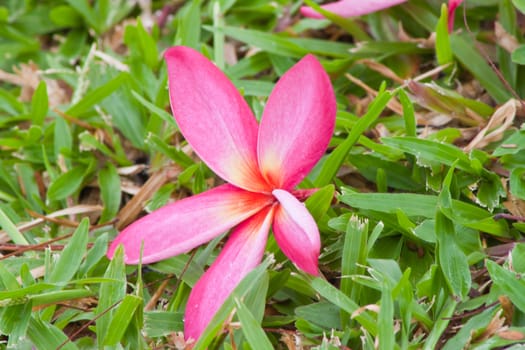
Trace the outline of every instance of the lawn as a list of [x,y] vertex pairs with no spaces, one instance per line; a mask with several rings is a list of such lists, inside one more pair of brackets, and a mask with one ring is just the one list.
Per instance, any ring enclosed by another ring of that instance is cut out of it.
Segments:
[[350,13],[334,7],[320,8],[320,1],[181,0],[3,0],[0,9],[0,349],[432,349],[522,349],[525,332],[525,0],[397,1],[344,1]]

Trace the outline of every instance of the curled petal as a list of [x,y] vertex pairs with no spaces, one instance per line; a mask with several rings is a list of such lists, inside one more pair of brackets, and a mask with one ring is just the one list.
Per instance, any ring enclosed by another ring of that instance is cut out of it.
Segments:
[[193,339],[197,340],[217,311],[236,286],[250,271],[260,263],[263,255],[273,214],[273,206],[265,209],[240,224],[233,232],[218,257],[193,288],[189,297],[186,308],[184,326],[184,335],[187,340]]
[[[325,10],[336,14],[342,17],[351,17],[364,15],[388,8],[402,3],[408,0],[368,0],[364,1],[360,0],[343,0],[334,2],[321,6]],[[300,10],[301,14],[306,17],[317,18],[324,18],[324,16],[313,9],[304,5]]]
[[320,64],[314,56],[307,55],[286,73],[282,77],[276,85],[269,98],[261,120],[258,143],[259,166],[264,177],[274,188],[291,189],[305,177],[325,152],[333,132],[335,123],[336,105],[334,93],[328,76]]
[[320,251],[320,238],[318,229],[314,219],[308,211],[303,203],[299,202],[295,197],[288,192],[283,190],[275,190],[271,193],[276,197],[280,204],[275,211],[273,226],[274,235],[278,244],[287,257],[301,269],[313,275],[318,275],[318,258]]
[[200,158],[216,173],[225,180],[239,187],[253,191],[261,191],[267,188],[258,170],[256,150],[258,122],[245,101],[234,86],[220,70],[204,56],[193,49],[179,46],[171,48],[166,51],[165,58],[167,63],[170,100],[173,113],[181,132]]
[[218,236],[270,204],[274,200],[272,196],[249,192],[226,184],[195,196],[189,197],[163,207],[136,221],[121,232],[112,243],[108,251],[108,258],[112,257],[118,245],[123,244],[125,251],[125,262],[129,264],[135,264],[139,262],[142,245],[142,263],[149,263],[155,262],[187,251]]

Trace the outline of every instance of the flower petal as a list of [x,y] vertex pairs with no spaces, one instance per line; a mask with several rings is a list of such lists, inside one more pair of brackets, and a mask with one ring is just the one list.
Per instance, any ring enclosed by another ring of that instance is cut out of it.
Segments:
[[179,46],[168,49],[165,54],[168,71],[169,90],[172,112],[183,135],[202,160],[216,173],[225,180],[239,187],[253,191],[259,191],[267,188],[258,169],[256,152],[257,132],[258,125],[256,119],[245,101],[234,86],[220,70],[204,56],[193,49]]
[[318,258],[320,251],[320,238],[318,228],[315,221],[303,203],[299,202],[293,195],[286,191],[282,190],[275,190],[272,192],[281,205],[277,206],[274,217],[273,228],[275,238],[278,244],[287,257],[301,269],[313,275],[318,275]]
[[[371,13],[406,2],[408,0],[365,0],[367,1],[359,0],[341,0],[343,1],[338,1],[321,6],[323,9],[336,14],[342,17],[351,17],[365,15]],[[303,16],[314,18],[324,18],[324,16],[313,9],[304,5],[300,10],[300,11]]]
[[190,294],[186,307],[184,329],[184,335],[187,340],[192,339],[197,340],[217,311],[236,286],[252,269],[260,263],[263,255],[270,226],[274,211],[273,206],[265,209],[240,224],[233,232],[218,257],[193,288]]
[[129,264],[135,264],[139,262],[142,244],[142,263],[148,263],[155,262],[187,251],[199,245],[208,241],[231,228],[275,201],[272,196],[250,192],[226,184],[195,196],[189,197],[163,207],[140,219],[123,230],[112,243],[108,252],[108,258],[112,257],[119,243],[125,246],[125,262]]
[[314,56],[307,55],[280,78],[269,98],[259,127],[258,146],[259,166],[264,177],[274,188],[291,189],[301,181],[318,161],[324,153],[332,135],[335,123],[336,103],[334,93],[328,76],[320,64]]
[[464,0],[449,0],[448,9],[448,31],[452,33],[454,26],[455,12],[457,8],[462,2]]

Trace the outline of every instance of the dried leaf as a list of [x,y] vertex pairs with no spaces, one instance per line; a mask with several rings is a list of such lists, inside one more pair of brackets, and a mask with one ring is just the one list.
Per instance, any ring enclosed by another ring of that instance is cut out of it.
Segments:
[[497,333],[497,337],[498,336],[503,339],[507,340],[511,340],[515,341],[520,340],[524,340],[525,338],[525,334],[521,332],[513,330],[505,330]]
[[511,53],[520,45],[516,38],[512,35],[507,32],[499,22],[495,22],[494,27],[495,25],[495,33],[496,43],[501,47],[510,53]]
[[[373,89],[361,80],[355,77],[350,74],[345,74],[346,77],[355,84],[357,85],[367,92],[370,96],[375,97],[379,94],[378,93],[377,91]],[[402,114],[403,110],[401,104],[394,99],[390,99],[390,100],[387,105],[388,108],[398,114]]]
[[380,306],[376,304],[371,304],[363,306],[362,306],[352,313],[351,318],[353,319],[358,316],[365,311],[372,311],[379,314],[380,308]]
[[507,326],[504,326],[505,322],[505,317],[501,317],[501,315],[503,310],[499,310],[494,316],[483,332],[472,341],[475,342],[480,342],[488,339],[492,337],[497,333],[503,330],[506,330]]
[[498,297],[498,299],[502,307],[504,317],[507,321],[509,325],[512,321],[514,314],[514,306],[512,302],[507,296],[502,295]]
[[370,59],[363,59],[356,62],[362,64],[386,77],[401,84],[405,83],[404,82],[404,79],[400,78],[395,72],[388,67],[380,63]]
[[161,186],[175,178],[179,175],[180,169],[175,166],[171,166],[153,174],[140,189],[136,195],[123,207],[117,215],[118,220],[116,228],[121,229],[125,227],[135,220],[144,207],[144,205]]
[[468,152],[475,148],[482,148],[492,142],[498,141],[502,138],[505,131],[512,126],[515,118],[517,109],[520,105],[518,101],[512,99],[497,109],[489,120],[487,124],[469,144],[463,149]]

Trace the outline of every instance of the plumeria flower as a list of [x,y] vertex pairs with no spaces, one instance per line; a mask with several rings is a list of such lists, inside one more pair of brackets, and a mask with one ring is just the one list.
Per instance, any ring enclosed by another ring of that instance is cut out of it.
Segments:
[[[350,17],[361,16],[381,10],[406,2],[408,0],[341,0],[321,6],[324,10],[337,14],[342,17]],[[308,6],[304,6],[299,10],[303,16],[314,18],[324,18],[324,16]]]
[[309,190],[294,190],[324,154],[334,129],[336,108],[334,93],[328,76],[314,56],[307,55],[281,77],[268,99],[259,125],[244,99],[223,73],[201,54],[187,47],[174,47],[166,51],[171,108],[181,132],[197,154],[214,172],[228,183],[191,197],[167,205],[138,220],[120,233],[110,246],[108,256],[112,257],[118,245],[124,245],[126,263],[135,264],[142,258],[142,263],[151,263],[186,252],[232,229],[231,235],[217,258],[192,289],[186,306],[184,331],[186,340],[197,340],[218,309],[244,276],[261,262],[270,228],[272,228],[276,241],[286,256],[300,269],[312,275],[318,275],[318,257],[320,250],[320,238],[316,223],[300,199]]
[[448,9],[448,32],[452,32],[454,28],[454,22],[455,12],[457,8],[462,2],[464,0],[449,0]]

